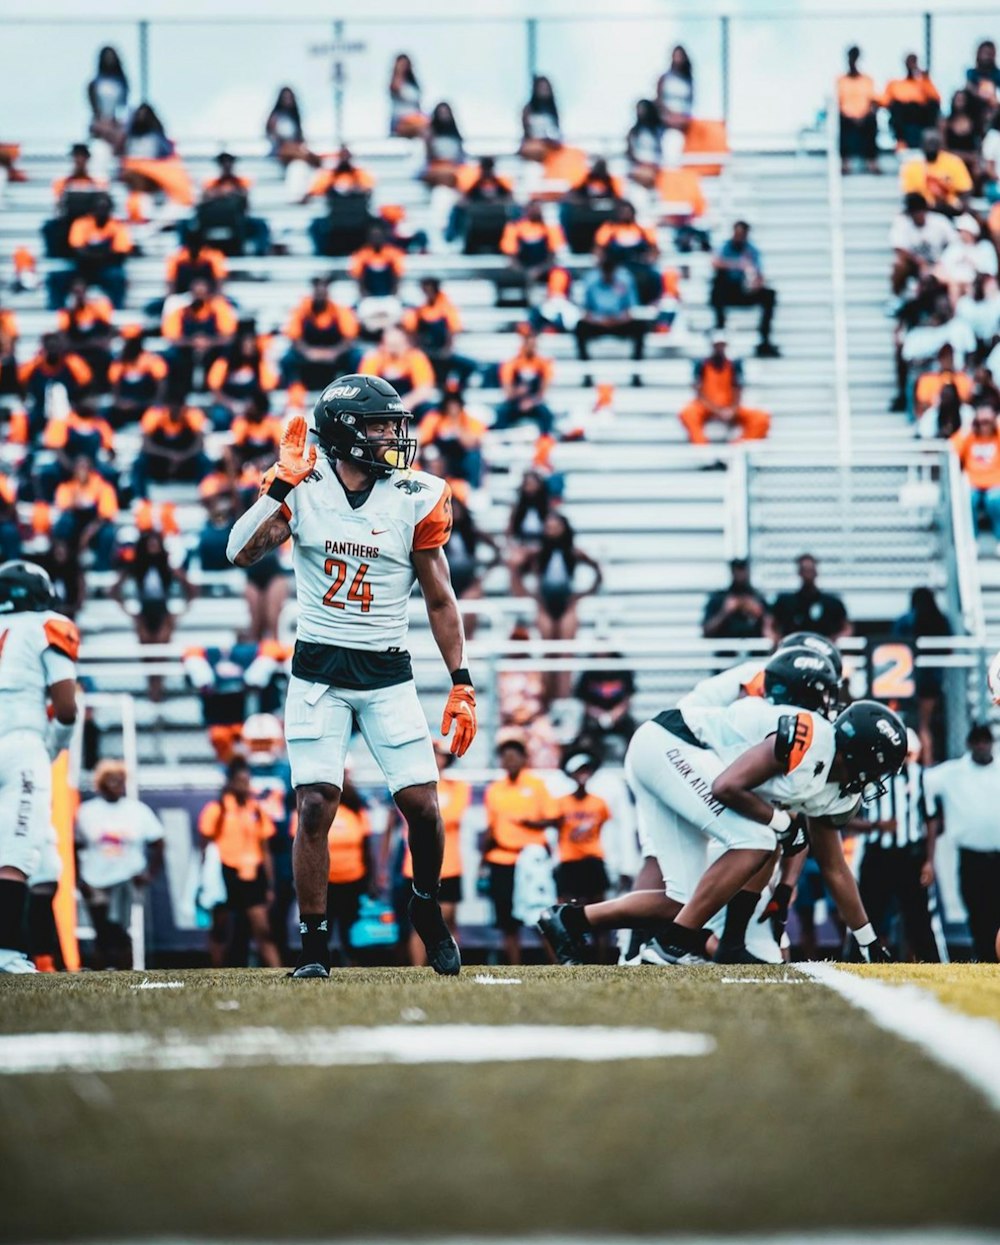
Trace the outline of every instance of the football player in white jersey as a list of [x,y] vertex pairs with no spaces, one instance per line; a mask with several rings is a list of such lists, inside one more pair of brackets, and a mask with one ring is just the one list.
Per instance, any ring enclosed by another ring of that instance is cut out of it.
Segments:
[[298,601],[298,631],[285,711],[285,731],[299,817],[292,858],[303,948],[294,977],[329,977],[327,930],[328,831],[339,805],[345,757],[356,721],[407,824],[413,864],[412,925],[427,947],[428,962],[439,974],[454,975],[461,969],[458,948],[441,916],[437,897],[444,836],[437,798],[437,771],[428,724],[420,707],[405,644],[409,596],[415,579],[421,586],[433,635],[453,681],[441,726],[443,736],[455,727],[450,751],[461,756],[476,733],[475,697],[466,659],[463,628],[443,548],[451,532],[451,492],[445,480],[410,469],[417,443],[407,436],[408,413],[395,389],[379,376],[346,375],[337,379],[321,395],[314,410],[314,432],[320,448],[308,444],[305,418],[294,416],[283,434],[278,464],[265,475],[260,498],[234,525],[227,550],[231,562],[245,567],[292,537]]
[[21,950],[22,930],[28,894],[28,879],[37,869],[51,824],[51,762],[69,744],[77,714],[76,680],[79,634],[74,622],[50,609],[54,596],[51,580],[42,568],[28,562],[12,561],[0,565],[0,972],[28,973],[36,970]]
[[[893,712],[874,701],[857,701],[830,723],[818,714],[747,697],[726,708],[668,710],[645,724],[634,735],[626,759],[626,773],[636,798],[638,819],[645,827],[665,876],[665,893],[634,894],[606,904],[552,909],[538,925],[563,963],[579,962],[582,938],[592,925],[668,922],[657,939],[665,959],[690,963],[705,959],[709,932],[702,926],[772,861],[775,847],[798,830],[793,813],[809,817],[813,850],[832,896],[867,960],[887,955],[872,928],[844,857],[837,828],[851,817],[859,798],[872,797],[903,763],[906,749],[905,728]],[[706,869],[708,845],[713,839],[723,850]]]

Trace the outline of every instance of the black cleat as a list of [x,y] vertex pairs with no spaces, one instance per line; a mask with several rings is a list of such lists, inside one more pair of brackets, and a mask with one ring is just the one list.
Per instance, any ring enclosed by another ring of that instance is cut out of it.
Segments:
[[318,962],[302,963],[288,974],[289,978],[298,980],[313,979],[329,979],[331,970],[326,966]]
[[460,951],[442,916],[438,902],[433,899],[424,899],[414,894],[409,901],[408,911],[413,928],[424,943],[429,965],[438,975],[453,976],[459,975],[461,967]]
[[551,948],[558,962],[562,965],[580,965],[584,962],[585,944],[568,930],[563,919],[563,914],[568,905],[563,904],[547,910],[541,915],[536,927]]
[[727,945],[720,943],[714,957],[714,962],[721,964],[762,964],[766,962],[750,953],[744,945]]

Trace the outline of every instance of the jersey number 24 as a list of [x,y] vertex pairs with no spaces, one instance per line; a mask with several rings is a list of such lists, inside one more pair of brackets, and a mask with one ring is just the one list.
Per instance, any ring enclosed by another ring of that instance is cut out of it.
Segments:
[[[333,582],[323,598],[323,604],[336,609],[346,609],[346,602],[335,599],[347,580],[348,568],[344,561],[330,558],[326,560],[324,570],[326,575],[333,577]],[[359,602],[363,613],[370,612],[373,597],[372,588],[365,578],[371,564],[361,563],[347,591],[347,600]]]

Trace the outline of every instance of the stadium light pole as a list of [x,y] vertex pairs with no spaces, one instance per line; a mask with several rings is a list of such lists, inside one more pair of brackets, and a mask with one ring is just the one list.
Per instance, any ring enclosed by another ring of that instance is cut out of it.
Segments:
[[339,148],[343,143],[343,118],[346,82],[346,56],[365,51],[367,46],[365,42],[360,40],[350,41],[344,38],[344,20],[338,19],[333,22],[333,38],[331,43],[314,45],[309,49],[311,54],[328,56],[332,57],[331,76],[333,85],[334,133],[335,143]]

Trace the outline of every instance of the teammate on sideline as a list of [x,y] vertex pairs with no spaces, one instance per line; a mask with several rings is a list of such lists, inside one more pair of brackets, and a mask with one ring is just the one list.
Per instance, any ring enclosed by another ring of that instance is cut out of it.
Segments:
[[[810,817],[813,849],[833,896],[867,960],[887,956],[872,927],[845,859],[837,827],[847,821],[860,799],[882,789],[882,780],[894,774],[905,760],[906,731],[894,713],[873,701],[859,701],[843,711],[832,725],[818,714],[747,697],[726,708],[669,710],[643,725],[634,735],[625,764],[637,801],[637,809],[666,878],[665,894],[629,896],[609,904],[552,909],[539,926],[564,963],[578,962],[583,935],[594,923],[626,925],[667,920],[657,941],[667,961],[697,962],[705,959],[709,934],[703,924],[773,862],[775,846],[795,833],[794,813]],[[708,844],[713,838],[724,848],[706,869]]]
[[44,569],[26,561],[9,561],[0,566],[0,973],[31,973],[37,970],[21,949],[29,877],[35,872],[51,826],[51,762],[68,744],[77,715],[76,666],[80,636],[74,623],[50,608],[54,598],[53,585]]
[[396,390],[380,376],[347,375],[330,384],[315,404],[314,430],[322,455],[308,442],[305,418],[293,416],[283,434],[278,463],[265,475],[259,500],[234,524],[227,550],[230,561],[245,568],[292,537],[298,601],[298,630],[286,705],[285,731],[299,818],[292,867],[301,917],[302,953],[293,978],[328,977],[330,964],[327,927],[328,831],[337,810],[352,725],[356,721],[407,824],[413,866],[412,925],[426,946],[429,964],[440,974],[457,975],[461,963],[458,948],[443,919],[438,900],[444,833],[437,798],[437,772],[429,730],[418,700],[405,641],[409,595],[415,578],[421,586],[434,638],[453,680],[440,729],[445,736],[455,727],[451,751],[462,756],[476,734],[475,696],[466,660],[464,632],[443,549],[451,530],[451,496],[445,480],[410,469],[417,443],[407,435],[408,414]]

